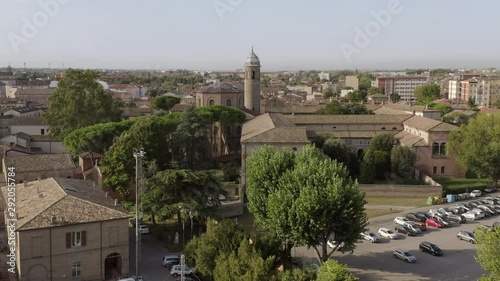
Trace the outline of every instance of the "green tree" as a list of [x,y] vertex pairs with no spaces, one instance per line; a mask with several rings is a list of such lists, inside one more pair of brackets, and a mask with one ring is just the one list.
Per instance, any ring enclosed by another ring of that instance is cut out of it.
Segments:
[[144,158],[145,162],[154,160],[157,164],[160,170],[168,168],[171,164],[171,146],[168,141],[170,137],[179,123],[179,115],[167,115],[163,117],[150,116],[139,120],[133,124],[130,130],[123,132],[106,153],[102,163],[103,168],[102,172],[105,177],[104,183],[114,189],[119,191],[123,196],[129,196],[129,180],[135,176],[135,160],[133,156],[133,149],[143,147],[146,154]]
[[148,178],[145,182],[145,190],[142,201],[145,212],[151,215],[154,221],[154,217],[168,218],[175,214],[178,214],[180,208],[205,215],[210,215],[207,209],[220,205],[219,199],[219,194],[224,194],[222,186],[218,178],[209,171],[175,170],[165,170],[156,173],[154,176]]
[[211,167],[211,145],[209,141],[209,120],[205,117],[197,112],[195,108],[191,107],[183,115],[180,123],[174,133],[173,138],[174,156],[178,167],[189,169],[205,169]]
[[343,104],[337,101],[332,101],[332,102],[328,104],[323,108],[319,109],[316,113],[316,114],[323,115],[356,115],[371,114],[375,114],[370,110],[368,110],[366,106],[361,104]]
[[218,256],[222,254],[230,254],[235,252],[238,250],[245,235],[244,229],[233,220],[223,220],[218,222],[209,220],[207,226],[207,232],[202,234],[198,239],[192,240],[187,244],[186,256],[189,258],[188,262],[197,268],[197,271],[206,276],[210,277],[214,276],[214,271],[216,267],[216,261]]
[[450,105],[436,104],[431,103],[429,106],[434,109],[442,111],[441,112],[441,116],[443,116],[453,111],[453,109]]
[[414,171],[415,165],[416,155],[414,151],[410,147],[402,146],[396,146],[392,148],[391,157],[391,168],[392,172],[396,173],[405,178],[408,178],[412,176]]
[[241,242],[237,252],[221,252],[219,256],[216,259],[216,264],[214,272],[214,281],[263,281],[270,280],[272,267],[274,261],[274,257],[270,257],[266,259],[263,259],[261,253],[256,250],[254,246],[249,243],[248,239],[244,238]]
[[368,92],[368,96],[370,96],[378,94],[382,94],[382,89],[377,87],[369,87],[367,91]]
[[360,279],[350,272],[348,270],[346,266],[340,264],[336,261],[330,259],[322,264],[317,273],[317,281],[357,281]]
[[396,103],[400,101],[401,97],[398,93],[394,93],[390,95],[390,98],[391,102]]
[[378,150],[383,151],[390,154],[395,143],[395,141],[394,137],[390,134],[380,134],[371,139],[370,146],[373,150]]
[[[260,222],[266,225],[279,236],[298,245],[306,245],[315,249],[319,259],[325,261],[331,256],[336,249],[328,251],[327,241],[333,236],[341,243],[354,247],[354,243],[359,239],[359,234],[367,224],[364,212],[364,194],[357,189],[357,183],[352,181],[345,166],[335,160],[331,160],[318,149],[309,144],[297,155],[292,168],[287,170],[278,177],[278,184],[272,192],[262,192],[269,195],[265,200],[267,212],[265,220]],[[253,161],[260,162],[264,160],[259,154],[252,154],[248,160],[247,172],[255,167]],[[278,152],[274,151],[274,156],[279,159],[283,157],[288,158],[287,150]],[[249,176],[249,183],[247,190],[255,188]],[[276,171],[271,171],[268,175],[273,176]],[[260,174],[268,172],[260,170]]]
[[75,130],[69,134],[64,139],[64,144],[67,151],[74,155],[84,152],[92,151],[91,152],[103,153],[108,150],[115,140],[117,138],[125,131],[129,130],[134,123],[140,119],[135,119],[131,120],[130,119],[117,122],[102,123]]
[[345,143],[345,142],[340,139],[328,138],[322,146],[322,152],[333,160],[334,159],[345,165],[349,170],[351,175],[354,175],[358,173],[359,167],[358,160],[356,154],[350,150]]
[[375,158],[373,149],[367,149],[364,154],[363,159],[361,166],[361,172],[360,176],[359,181],[364,184],[370,184],[374,182],[376,175]]
[[155,97],[151,103],[151,104],[155,109],[160,110],[168,111],[177,104],[179,104],[181,100],[180,98],[169,96],[157,96],[159,97]]
[[418,104],[425,105],[431,102],[440,98],[440,86],[436,84],[428,84],[424,85],[418,86],[415,89],[414,93]]
[[325,90],[324,97],[326,98],[330,98],[334,96],[334,91],[330,89],[326,91]]
[[57,90],[49,97],[50,107],[48,112],[42,116],[49,126],[49,131],[52,136],[62,139],[74,130],[101,123],[120,121],[123,115],[114,101],[111,94],[105,91],[97,81],[100,75],[98,71],[69,69],[65,73],[64,77],[59,81]]
[[500,142],[500,113],[490,114],[479,113],[475,119],[471,119],[467,125],[462,125],[459,130],[452,131],[450,135],[450,139],[447,145],[448,153],[456,157],[457,161],[464,167],[483,178],[491,178],[496,183],[500,176]]
[[316,281],[316,275],[312,269],[308,268],[301,269],[295,268],[293,270],[283,271],[279,271],[278,274],[278,280],[281,281]]
[[442,119],[442,121],[452,125],[459,126],[459,127],[464,124],[467,124],[469,120],[469,116],[468,116],[465,114],[458,112],[452,112],[449,114],[445,115]]
[[379,180],[382,180],[386,178],[386,173],[390,171],[391,167],[391,154],[385,151],[379,150],[374,150],[373,153],[374,157],[375,171],[375,178]]
[[484,276],[478,280],[483,281],[491,281],[500,280],[500,232],[497,227],[496,231],[487,230],[483,229],[479,229],[475,233],[476,237],[477,249],[477,254],[476,259],[480,264],[483,269],[489,272],[489,276]]

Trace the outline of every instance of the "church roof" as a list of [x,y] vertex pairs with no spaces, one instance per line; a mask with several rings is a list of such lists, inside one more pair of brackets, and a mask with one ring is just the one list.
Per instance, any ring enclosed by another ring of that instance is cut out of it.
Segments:
[[202,93],[242,93],[242,90],[235,87],[231,85],[225,83],[221,83],[219,82],[202,88],[197,92]]
[[250,54],[247,58],[245,62],[245,66],[260,66],[260,61],[257,55],[254,52],[252,47],[252,49]]

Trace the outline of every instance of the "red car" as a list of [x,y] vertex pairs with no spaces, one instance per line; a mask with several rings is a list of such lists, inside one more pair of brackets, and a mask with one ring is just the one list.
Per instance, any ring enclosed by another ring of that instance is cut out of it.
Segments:
[[442,223],[438,222],[433,219],[429,218],[428,217],[425,221],[425,224],[428,226],[432,226],[438,228],[444,228],[444,225]]

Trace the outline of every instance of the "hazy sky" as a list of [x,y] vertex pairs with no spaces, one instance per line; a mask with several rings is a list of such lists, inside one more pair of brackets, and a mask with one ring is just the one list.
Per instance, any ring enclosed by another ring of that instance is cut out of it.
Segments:
[[241,68],[253,45],[259,57],[264,71],[309,69],[424,68],[451,67],[455,68],[500,67],[500,44],[498,15],[500,1],[430,0],[308,0],[58,0],[4,0],[2,4],[0,20],[0,66],[22,67],[25,61],[28,67],[47,67],[50,62],[53,68],[64,67],[165,69],[178,68],[213,70],[232,70]]

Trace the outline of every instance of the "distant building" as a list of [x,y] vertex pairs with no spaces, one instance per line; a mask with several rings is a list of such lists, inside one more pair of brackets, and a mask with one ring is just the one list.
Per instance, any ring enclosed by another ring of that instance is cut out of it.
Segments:
[[49,97],[54,93],[56,89],[42,88],[18,88],[15,92],[15,96],[6,96],[9,98],[15,98],[33,102],[37,103],[39,105],[43,105],[48,106],[49,104]]
[[468,98],[473,98],[475,100],[476,104],[480,104],[479,103],[482,98],[482,94],[478,95],[479,91],[478,92],[479,86],[478,79],[474,78],[472,78],[467,80],[461,81],[461,92],[460,96],[464,101],[468,101],[470,99]]
[[249,110],[254,112],[257,114],[261,113],[260,107],[261,93],[260,81],[261,77],[261,67],[260,60],[252,48],[251,52],[245,61],[244,68],[245,68],[244,81],[244,107]]
[[461,99],[461,82],[458,80],[452,80],[447,83],[449,83],[448,90],[448,99],[458,100]]
[[390,95],[396,93],[400,95],[402,101],[413,102],[417,100],[414,94],[415,88],[422,85],[428,84],[428,77],[424,76],[394,76],[390,77],[377,77],[378,84],[378,88],[385,90],[385,95]]
[[341,97],[345,97],[350,93],[355,91],[352,89],[343,89],[345,90],[341,90],[340,98]]
[[304,92],[308,94],[312,94],[313,90],[312,87],[308,86],[288,86],[285,88],[289,91],[291,91]]
[[347,87],[351,87],[355,90],[359,90],[359,79],[355,76],[346,76],[345,81],[345,86]]
[[326,72],[320,72],[318,75],[320,81],[325,80],[330,81],[330,74]]

